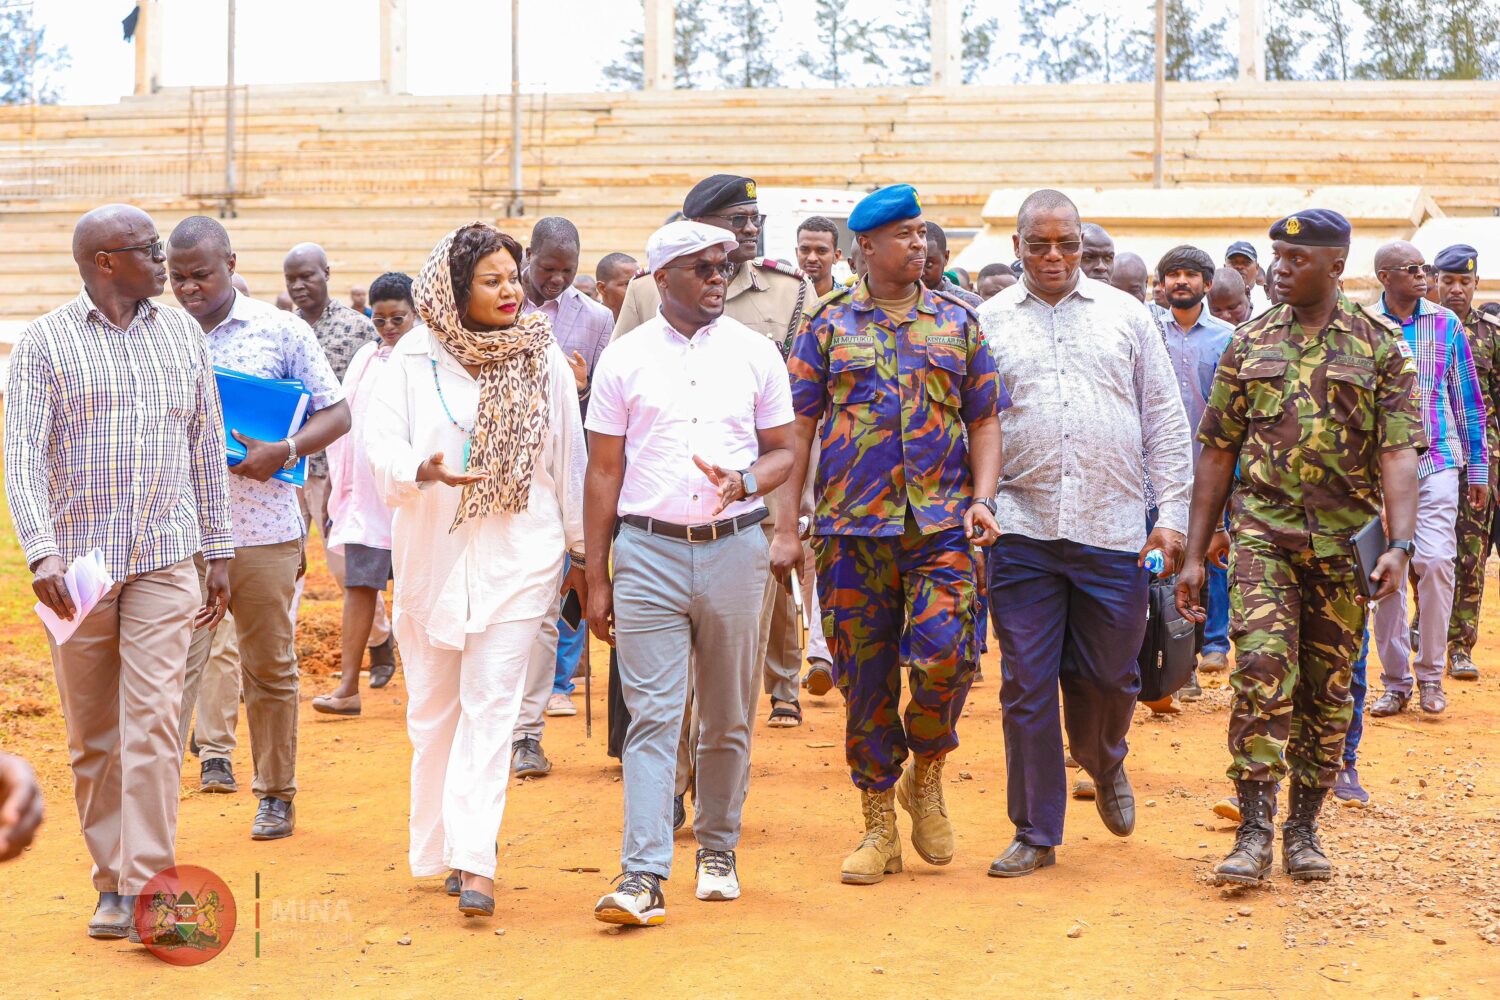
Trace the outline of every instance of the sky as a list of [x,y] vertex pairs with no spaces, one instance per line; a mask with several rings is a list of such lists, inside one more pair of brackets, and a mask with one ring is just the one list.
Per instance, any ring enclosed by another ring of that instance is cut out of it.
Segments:
[[[307,83],[377,79],[379,74],[378,0],[238,0],[236,80],[242,83]],[[509,3],[505,0],[408,0],[408,86],[416,94],[501,93],[509,90]],[[640,0],[521,0],[522,84],[526,91],[585,92],[603,89],[601,69],[620,54],[644,20]],[[68,46],[73,65],[59,80],[66,104],[111,103],[134,90],[134,46],[123,41],[119,23],[134,6],[132,0],[34,0],[34,12],[50,43]],[[214,85],[224,83],[227,0],[162,0],[164,35],[163,85],[171,86]],[[810,0],[782,0],[774,6],[772,37],[789,84],[800,82],[794,66],[797,52],[815,43]],[[984,82],[1006,82],[1018,76],[1019,47],[1014,32],[1006,42],[1007,50]],[[999,16],[1003,25],[1015,25],[1021,0],[978,0],[979,10]],[[897,18],[914,0],[857,0],[862,12]],[[1087,0],[1115,8],[1114,0]]]

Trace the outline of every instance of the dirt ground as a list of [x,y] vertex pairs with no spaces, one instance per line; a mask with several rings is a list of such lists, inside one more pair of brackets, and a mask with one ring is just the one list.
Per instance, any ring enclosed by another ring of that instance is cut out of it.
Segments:
[[1500,665],[1492,610],[1478,652],[1484,680],[1450,685],[1450,710],[1439,719],[1371,720],[1361,770],[1376,799],[1369,810],[1327,809],[1323,838],[1338,868],[1332,883],[1221,891],[1206,876],[1231,843],[1233,829],[1208,808],[1224,791],[1226,694],[1219,679],[1204,701],[1168,718],[1137,713],[1129,760],[1139,806],[1137,833],[1123,841],[1106,833],[1090,802],[1072,802],[1057,866],[1022,880],[988,879],[985,867],[1009,842],[995,644],[963,716],[962,746],[949,758],[947,796],[959,843],[953,865],[933,869],[907,850],[908,870],[872,888],[840,885],[837,866],[859,836],[859,806],[841,758],[842,705],[836,696],[809,700],[800,730],[756,730],[752,788],[738,860],[745,894],[733,904],[693,900],[691,826],[680,835],[665,927],[614,931],[592,919],[591,907],[618,868],[622,789],[618,764],[605,755],[605,651],[595,646],[594,737],[585,739],[584,716],[549,721],[544,744],[555,765],[550,777],[512,784],[503,828],[496,917],[464,920],[435,879],[412,880],[406,868],[407,767],[403,678],[365,697],[365,716],[343,721],[315,715],[305,701],[329,687],[338,611],[331,582],[315,556],[300,638],[304,663],[297,834],[281,842],[251,842],[250,761],[243,717],[234,764],[242,791],[232,796],[198,794],[196,760],[184,766],[177,859],[211,868],[229,883],[239,903],[239,929],[226,952],[199,968],[170,967],[128,942],[91,942],[84,929],[95,898],[71,796],[64,729],[24,567],[6,519],[0,545],[0,746],[31,758],[46,787],[49,820],[29,853],[0,869],[0,997],[32,997],[55,993],[142,996],[167,988],[203,997],[347,995],[544,997],[857,996],[1493,997],[1500,994],[1500,783],[1486,763],[1500,755]]

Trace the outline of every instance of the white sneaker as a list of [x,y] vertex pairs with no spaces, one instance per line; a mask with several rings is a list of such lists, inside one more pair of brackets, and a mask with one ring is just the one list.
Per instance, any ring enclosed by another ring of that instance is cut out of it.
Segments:
[[562,693],[553,693],[548,700],[545,710],[545,715],[551,717],[576,716],[577,710],[567,695]]
[[697,853],[697,883],[696,898],[705,901],[725,901],[737,899],[741,893],[737,875],[734,851],[725,852],[701,849]]
[[623,873],[618,888],[600,898],[595,908],[595,916],[598,921],[612,924],[638,926],[651,926],[663,924],[667,915],[659,877],[650,872],[634,871]]

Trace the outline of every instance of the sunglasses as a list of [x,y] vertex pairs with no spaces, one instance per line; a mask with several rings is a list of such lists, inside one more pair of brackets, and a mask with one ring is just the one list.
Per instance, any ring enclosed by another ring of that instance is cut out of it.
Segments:
[[752,223],[758,228],[762,227],[767,217],[763,214],[746,214],[724,215],[713,214],[707,217],[720,219],[729,223],[731,229],[740,230],[745,228]]
[[1377,270],[1388,273],[1395,272],[1403,272],[1412,277],[1422,276],[1425,272],[1423,264],[1413,263],[1407,265],[1389,268],[1382,268]]
[[407,314],[399,314],[389,317],[372,317],[371,321],[374,326],[378,328],[382,328],[388,324],[394,327],[398,327],[404,324],[409,318]]
[[706,260],[700,260],[692,264],[666,265],[659,269],[668,270],[690,270],[699,281],[708,282],[716,275],[721,277],[727,282],[733,278],[736,270],[735,265],[727,261],[719,264],[715,264]]
[[1039,257],[1046,256],[1054,246],[1064,256],[1079,254],[1082,248],[1082,240],[1071,240],[1055,242],[1023,240],[1023,246],[1029,255]]
[[159,239],[152,242],[107,250],[99,251],[107,255],[134,251],[146,251],[150,257],[154,259],[158,257],[164,256],[164,246],[162,241]]

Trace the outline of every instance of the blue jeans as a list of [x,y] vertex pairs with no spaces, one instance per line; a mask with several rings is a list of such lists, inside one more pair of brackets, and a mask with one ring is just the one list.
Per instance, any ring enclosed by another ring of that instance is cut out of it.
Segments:
[[[579,629],[572,629],[560,615],[557,621],[558,639],[553,694],[570,695],[575,689],[572,679],[577,672],[584,644],[587,640],[589,632],[586,620],[580,620]],[[565,555],[565,574],[571,566],[571,559]]]
[[1207,595],[1206,610],[1207,616],[1204,626],[1203,652],[1217,652],[1227,654],[1230,647],[1228,635],[1229,619],[1229,588],[1227,571],[1209,564],[1207,568]]
[[1358,657],[1353,665],[1350,691],[1353,703],[1353,715],[1347,731],[1343,752],[1343,760],[1346,766],[1354,766],[1357,762],[1357,752],[1362,737],[1364,706],[1367,694],[1366,665],[1369,648],[1369,622],[1368,617]]

